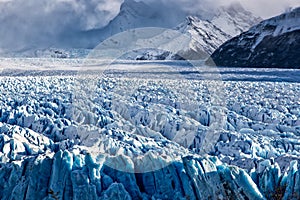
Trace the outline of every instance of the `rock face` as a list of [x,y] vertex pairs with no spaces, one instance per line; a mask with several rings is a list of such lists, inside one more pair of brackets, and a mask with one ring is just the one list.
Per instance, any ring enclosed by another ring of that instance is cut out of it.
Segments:
[[270,68],[268,67],[285,68],[300,68],[300,53],[298,50],[300,47],[300,8],[296,8],[296,9],[276,17],[264,21],[238,36],[230,40],[221,46],[213,53],[211,57],[217,66],[240,67],[263,67]]

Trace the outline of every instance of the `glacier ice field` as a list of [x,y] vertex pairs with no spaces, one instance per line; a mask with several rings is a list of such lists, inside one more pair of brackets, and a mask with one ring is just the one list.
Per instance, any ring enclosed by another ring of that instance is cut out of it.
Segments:
[[300,157],[300,70],[223,68],[204,71],[200,71],[178,62],[139,62],[144,70],[136,70],[136,63],[119,63],[117,69],[108,69],[100,73],[95,71],[81,72],[75,67],[71,70],[64,69],[65,61],[59,61],[54,69],[45,67],[45,70],[19,68],[15,70],[7,68],[1,70],[0,79],[0,199],[54,199],[187,199],[300,199],[300,167],[298,162]]

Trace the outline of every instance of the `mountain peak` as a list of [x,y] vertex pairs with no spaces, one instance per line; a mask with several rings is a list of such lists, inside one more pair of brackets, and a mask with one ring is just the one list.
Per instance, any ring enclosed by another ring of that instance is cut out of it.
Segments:
[[148,14],[150,10],[148,5],[143,2],[138,2],[134,0],[125,0],[121,6],[119,15],[125,15],[123,14],[131,15],[140,16],[138,15],[145,16],[143,15],[147,16],[147,12]]
[[233,2],[228,6],[226,7],[228,11],[229,10],[235,12],[247,12],[241,4],[242,3],[237,2]]
[[236,36],[249,29],[253,26],[259,23],[259,22],[263,20],[259,17],[254,16],[252,13],[244,9],[242,5],[240,3],[236,2],[237,3],[232,3],[228,6],[224,6],[219,9],[218,10],[216,14],[211,21],[216,25],[219,27],[228,34],[232,36],[232,37]]
[[241,3],[237,2],[233,2],[227,6],[222,6],[219,10],[219,16],[222,13],[226,13],[232,17],[235,18],[240,18],[242,14],[244,16],[245,16],[249,18],[249,20],[253,21],[254,19],[255,23],[251,25],[255,25],[257,22],[262,21],[262,18],[255,16],[254,15],[252,12],[248,11],[243,7]]

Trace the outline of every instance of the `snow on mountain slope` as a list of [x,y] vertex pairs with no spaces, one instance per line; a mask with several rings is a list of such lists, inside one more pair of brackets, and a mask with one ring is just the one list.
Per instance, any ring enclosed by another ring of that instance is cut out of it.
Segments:
[[290,68],[300,68],[299,50],[300,26],[300,8],[297,8],[289,12],[273,18],[263,21],[258,25],[253,27],[248,31],[222,45],[219,49],[215,51],[212,57],[216,64],[224,66],[251,67],[267,67]]
[[209,21],[203,20],[198,19],[200,18],[190,16],[188,17],[187,18],[185,22],[184,22],[176,28],[179,31],[191,37],[192,39],[190,46],[190,48],[197,52],[201,51],[205,52],[210,55],[216,49],[226,41],[230,39],[232,37],[226,33]]
[[[249,12],[245,11],[240,4],[233,4],[228,7],[223,7],[214,11],[208,11],[203,8],[203,11],[196,15],[186,17],[186,13],[178,12],[175,15],[174,10],[167,8],[169,12],[154,9],[149,5],[142,2],[136,2],[133,0],[125,1],[121,8],[119,15],[108,24],[108,26],[101,30],[99,34],[106,38],[115,34],[132,28],[151,27],[173,28],[183,33],[188,37],[191,37],[190,51],[185,54],[197,54],[197,53],[201,54],[205,53],[210,55],[215,50],[226,41],[244,31],[261,20]],[[141,50],[135,58],[152,59],[164,59],[169,58],[176,59],[176,56],[169,56],[170,52],[162,52],[164,53],[157,52]],[[128,56],[131,58],[134,56]]]
[[[209,55],[226,41],[246,30],[261,20],[242,8],[240,4],[232,4],[228,7],[224,7],[214,10],[210,10],[204,6],[202,11],[197,14],[180,11],[175,8],[171,4],[153,5],[143,1],[136,2],[135,0],[125,0],[120,9],[119,13],[108,25],[101,29],[97,29],[80,33],[69,38],[64,39],[63,43],[67,42],[76,44],[74,48],[82,46],[85,48],[93,48],[101,42],[114,35],[131,29],[147,27],[157,27],[169,29],[174,29],[179,31],[191,38],[190,50],[185,54],[195,54],[204,52]],[[27,57],[73,57],[76,55],[81,56],[78,50],[70,48],[66,49],[61,49],[49,48],[51,49],[33,50],[24,51],[23,55]],[[145,59],[149,60],[178,59],[180,58],[170,52],[162,52],[158,50],[149,49],[145,49],[128,55],[128,59]],[[63,54],[54,53],[57,51]]]
[[[300,170],[298,164],[300,149],[299,141],[300,107],[298,100],[300,93],[300,83],[243,81],[231,81],[221,82],[223,94],[216,93],[209,85],[218,85],[218,80],[199,80],[204,73],[178,63],[165,62],[157,65],[168,71],[145,71],[146,68],[158,70],[158,66],[150,68],[151,62],[140,63],[123,63],[124,67],[119,71],[115,69],[106,72],[105,77],[93,77],[57,75],[53,76],[49,70],[37,75],[29,71],[29,75],[25,72],[18,76],[6,74],[0,77],[0,168],[0,176],[4,181],[0,185],[0,199],[33,199],[139,199],[143,198],[180,199],[268,199],[280,196],[289,199],[300,194],[298,180]],[[214,125],[222,111],[225,115],[225,122],[215,129]],[[214,99],[223,99],[223,104],[215,105]],[[136,71],[136,67],[142,65],[142,71]],[[132,71],[127,67],[135,64]],[[184,77],[175,76],[174,72]]]
[[240,34],[245,31],[246,31],[253,26],[259,23],[259,22],[263,20],[259,17],[257,17],[250,12],[245,10],[241,5],[240,3],[233,3],[229,5],[229,6],[218,9],[216,15],[210,20],[213,24],[226,33],[232,37],[234,37]]
[[185,15],[181,12],[171,6],[165,5],[165,4],[160,6],[156,5],[147,4],[146,2],[142,1],[138,2],[134,0],[125,0],[121,6],[119,14],[112,20],[110,22],[108,25],[101,29],[92,31],[90,32],[91,36],[97,38],[98,36],[99,41],[103,41],[111,36],[130,29],[148,27],[155,27],[170,28],[174,27],[178,24],[184,19]]
[[143,2],[136,2],[133,0],[129,0],[124,2],[121,7],[119,15],[108,24],[108,26],[101,30],[101,35],[106,38],[120,32],[134,28],[151,27],[173,28],[192,38],[192,41],[190,45],[191,49],[196,52],[203,51],[208,54],[210,54],[222,44],[226,41],[246,30],[260,21],[261,19],[256,17],[252,14],[243,9],[241,5],[237,3],[235,4],[215,10],[209,11],[204,8],[198,15],[186,16],[186,13],[178,12],[175,13],[176,10],[171,10],[174,8],[163,7],[158,11],[156,6],[155,9]]
[[185,21],[176,27],[175,29],[187,35],[192,38],[190,48],[196,52],[203,51],[210,55],[220,46],[227,41],[233,37],[247,30],[252,26],[258,23],[261,19],[255,16],[251,13],[244,10],[242,6],[238,3],[234,3],[227,7],[218,8],[212,16],[188,16]]
[[171,6],[164,4],[161,5],[161,8],[159,8],[155,5],[153,5],[143,1],[125,0],[120,9],[119,13],[110,23],[105,29],[111,30],[110,35],[115,34],[119,32],[134,28],[141,27],[157,26],[158,27],[171,28],[177,25],[184,17],[184,13]]
[[[234,4],[227,7],[223,7],[215,11],[210,11],[210,13],[204,10],[200,15],[187,16],[185,20],[174,28],[175,30],[180,32],[185,35],[186,38],[190,38],[190,43],[184,48],[186,49],[175,50],[175,52],[165,52],[161,50],[149,49],[146,48],[132,52],[127,54],[127,59],[148,60],[159,60],[170,59],[174,60],[179,59],[199,59],[200,55],[206,54],[206,56],[210,55],[222,44],[234,36],[241,33],[260,20],[259,18],[255,18],[252,14],[246,11],[238,4]],[[115,23],[124,18],[121,15],[116,18],[116,21],[113,20],[111,25],[107,27],[127,27],[123,25],[115,26]],[[164,35],[165,39],[161,37],[161,43],[165,45],[165,41],[170,40],[168,35]],[[143,21],[143,26],[148,26],[149,21]],[[150,21],[153,25],[157,26],[157,22]],[[130,28],[135,27],[130,22],[129,26]],[[122,7],[120,13],[129,13],[131,12],[122,12]],[[174,38],[175,41],[178,38]]]
[[[180,12],[170,6],[162,5],[161,9],[141,1],[136,3],[134,0],[125,0],[121,7],[119,15],[110,22],[107,27],[104,28],[105,32],[109,32],[110,35],[133,28],[154,26],[155,27],[169,28],[173,28],[183,21],[186,17],[190,16],[194,18],[198,18],[200,20],[210,21],[211,22],[220,29],[232,37],[237,35],[247,30],[252,26],[258,23],[262,19],[255,16],[251,13],[247,11],[238,3],[233,3],[228,6],[219,8],[215,10],[209,10],[203,6],[203,10],[196,14],[190,15],[187,13]],[[190,25],[190,20],[186,22]]]

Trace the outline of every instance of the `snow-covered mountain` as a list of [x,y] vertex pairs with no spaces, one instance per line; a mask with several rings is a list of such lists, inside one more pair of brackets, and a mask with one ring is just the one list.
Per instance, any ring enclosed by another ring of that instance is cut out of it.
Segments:
[[234,37],[240,34],[245,31],[246,31],[253,26],[258,24],[258,23],[263,20],[261,18],[256,16],[250,12],[245,10],[240,3],[233,3],[228,6],[224,7],[224,6],[217,10],[215,16],[214,15],[210,21],[217,27],[232,37]]
[[224,66],[251,67],[267,67],[290,68],[300,68],[300,54],[298,49],[300,48],[300,8],[297,8],[291,11],[264,21],[253,27],[248,31],[232,39],[224,44],[217,50],[213,53],[212,58],[217,65]]
[[105,28],[101,30],[101,35],[105,36],[105,38],[120,32],[135,28],[148,27],[153,27],[172,28],[190,36],[196,41],[192,46],[196,44],[196,48],[205,50],[209,54],[227,40],[247,30],[252,26],[258,23],[261,19],[255,16],[249,12],[243,9],[241,5],[237,3],[232,4],[229,6],[210,11],[204,9],[199,14],[190,15],[178,11],[173,8],[161,8],[168,10],[166,11],[157,10],[157,6],[153,7],[143,2],[136,2],[133,0],[126,0],[121,7],[119,15],[110,22]]
[[[229,6],[211,10],[203,7],[203,10],[196,14],[191,14],[175,8],[170,4],[156,5],[148,4],[145,1],[125,0],[121,7],[118,15],[113,19],[104,28],[77,33],[72,37],[64,39],[63,44],[71,43],[76,48],[87,48],[91,49],[109,37],[127,30],[146,27],[157,27],[176,30],[191,38],[190,46],[190,50],[185,52],[184,55],[193,54],[200,54],[204,52],[209,55],[226,41],[246,30],[250,27],[258,23],[261,19],[255,16],[242,8],[241,4],[232,4]],[[178,59],[178,57],[169,52],[162,52],[158,50],[149,49],[145,49],[128,55],[128,59]],[[26,56],[53,57],[62,56],[55,53],[56,51],[63,52],[63,56],[72,57],[67,55],[77,55],[72,52],[78,52],[81,50],[73,50],[69,48],[63,49],[59,49],[51,48],[52,50],[45,49],[36,51],[28,50],[22,53]]]
[[105,27],[101,29],[99,33],[103,40],[113,35],[130,29],[146,27],[155,27],[170,28],[174,27],[180,23],[184,19],[185,15],[183,12],[178,10],[170,5],[170,6],[164,4],[160,7],[156,5],[149,4],[145,1],[125,0],[121,6],[119,14]]
[[[119,15],[115,18],[104,28],[97,33],[101,36],[103,40],[115,34],[134,28],[153,27],[172,28],[181,32],[191,38],[191,42],[190,47],[193,52],[197,53],[202,51],[210,55],[215,50],[226,41],[244,31],[248,30],[248,28],[258,23],[261,19],[255,16],[249,12],[243,9],[241,5],[237,3],[232,4],[227,7],[222,7],[218,9],[210,11],[203,8],[203,10],[196,15],[188,15],[188,13],[183,13],[171,7],[164,7],[158,10],[158,6],[152,6],[142,2],[137,2],[133,0],[125,0],[121,7]],[[152,50],[151,53],[147,52],[141,52],[142,55],[137,56],[140,58],[143,57],[147,59],[156,58],[162,59],[164,57],[158,52],[154,54]]]
[[186,17],[186,20],[174,29],[177,30],[187,35],[192,38],[190,48],[196,52],[203,51],[210,55],[220,46],[225,42],[235,36],[247,30],[252,26],[258,23],[261,19],[248,12],[238,3],[234,3],[227,7],[222,7],[213,12],[212,14],[207,16],[203,15],[195,15]]
[[207,20],[202,20],[195,16],[188,16],[185,21],[178,26],[177,25],[176,29],[184,34],[188,35],[187,36],[192,38],[190,45],[190,48],[196,51],[196,52],[201,51],[205,52],[210,55],[216,49],[222,44],[231,38],[232,37],[228,34],[211,22]]

